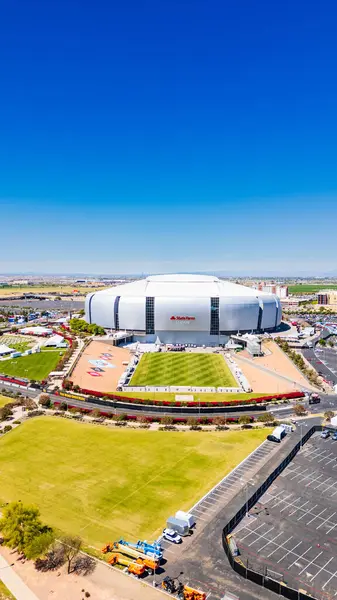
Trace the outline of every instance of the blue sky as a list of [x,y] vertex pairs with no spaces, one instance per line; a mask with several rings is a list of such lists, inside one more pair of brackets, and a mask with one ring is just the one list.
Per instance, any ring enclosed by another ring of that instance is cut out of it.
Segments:
[[309,2],[153,0],[115,2],[78,0],[15,0],[0,3],[0,202],[1,206],[0,273],[18,271],[117,273],[188,271],[222,271],[234,273],[317,273],[337,271],[334,231],[337,217],[337,150],[336,5],[334,1]]

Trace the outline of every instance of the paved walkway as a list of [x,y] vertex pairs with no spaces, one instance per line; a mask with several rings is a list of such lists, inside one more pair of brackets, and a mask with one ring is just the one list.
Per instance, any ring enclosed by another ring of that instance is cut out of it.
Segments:
[[0,579],[14,596],[15,596],[16,600],[40,600],[28,587],[10,566],[8,562],[0,555]]
[[306,390],[311,392],[314,388],[309,382],[305,384],[297,382],[292,378],[277,372],[269,368],[257,363],[250,359],[240,356],[241,357],[236,357],[239,364],[240,360],[241,361],[263,372],[281,380],[289,382],[293,385],[295,384],[302,389]]

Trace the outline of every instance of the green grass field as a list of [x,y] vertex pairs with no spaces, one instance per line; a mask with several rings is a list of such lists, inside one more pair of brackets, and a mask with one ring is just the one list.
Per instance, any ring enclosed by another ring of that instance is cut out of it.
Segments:
[[40,509],[44,521],[62,531],[80,535],[85,542],[99,548],[106,542],[115,540],[122,535],[131,540],[143,538],[152,540],[159,534],[168,517],[179,509],[188,509],[264,440],[270,431],[266,429],[243,431],[211,432],[168,432],[137,430],[118,430],[52,417],[41,417],[25,422],[0,440],[1,502],[19,500],[26,503],[35,503]]
[[2,581],[0,579],[0,600],[16,600],[15,598],[8,589]]
[[301,295],[302,294],[317,293],[318,291],[326,289],[337,290],[337,285],[325,284],[305,284],[301,285],[290,285],[289,288],[289,293],[293,294],[297,294]]
[[[12,400],[12,398],[0,395],[0,408],[1,408],[5,405],[11,402]],[[1,381],[0,383],[1,385]]]
[[23,336],[17,336],[3,335],[0,339],[0,344],[4,344],[11,348],[15,349],[19,352],[23,352],[32,347],[33,343],[28,341],[23,338]]
[[161,385],[192,386],[237,387],[237,383],[223,357],[219,355],[202,353],[144,353],[130,382],[130,386]]
[[5,375],[10,375],[27,378],[33,380],[40,381],[46,378],[50,372],[54,370],[60,358],[60,351],[55,351],[53,352],[43,352],[17,358],[0,362],[0,372]]
[[[255,393],[193,393],[195,403],[202,402],[228,402],[238,400],[247,400],[252,399],[266,395],[270,395],[271,394]],[[167,392],[118,392],[118,396],[121,396],[146,399],[160,401],[167,401],[171,402],[176,400],[176,394]]]

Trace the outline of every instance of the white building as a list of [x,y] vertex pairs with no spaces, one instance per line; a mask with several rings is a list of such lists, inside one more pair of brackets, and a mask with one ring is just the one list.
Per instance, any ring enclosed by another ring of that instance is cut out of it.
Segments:
[[153,343],[157,338],[164,343],[188,343],[214,345],[227,342],[230,333],[273,330],[280,324],[282,313],[280,301],[277,296],[225,281],[212,276],[179,274],[154,276],[90,294],[86,297],[86,320],[90,323],[95,323],[107,329],[120,330],[134,332],[134,338]]

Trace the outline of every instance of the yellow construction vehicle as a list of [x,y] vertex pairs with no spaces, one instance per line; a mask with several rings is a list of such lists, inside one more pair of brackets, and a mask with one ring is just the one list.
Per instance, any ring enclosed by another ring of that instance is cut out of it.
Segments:
[[[110,542],[102,548],[102,553],[115,552],[119,552],[126,555],[136,559],[141,558],[144,560],[149,559],[149,556],[138,550],[128,546],[121,544],[118,542]],[[155,561],[160,565],[159,564],[159,560]],[[156,560],[155,558],[151,560]]]
[[169,593],[176,594],[179,600],[206,600],[206,593],[183,584],[177,579],[177,584],[174,579],[167,576],[162,582],[162,588]]
[[151,573],[155,572],[158,567],[159,567],[160,561],[159,559],[152,558],[128,546],[125,546],[117,542],[105,544],[107,545],[102,548],[103,553],[112,553],[121,555],[126,555],[126,557],[131,557],[133,563],[137,563],[139,565],[143,565],[145,569]]
[[145,572],[146,568],[145,565],[135,562],[130,559],[119,553],[113,553],[111,557],[109,558],[108,562],[110,565],[119,564],[127,567],[129,573],[137,576],[138,577],[142,576]]

